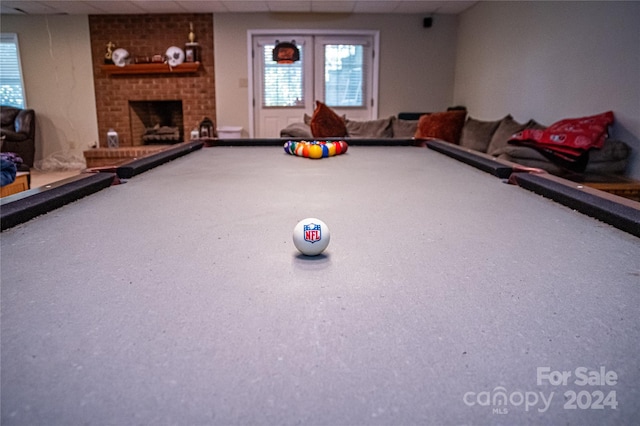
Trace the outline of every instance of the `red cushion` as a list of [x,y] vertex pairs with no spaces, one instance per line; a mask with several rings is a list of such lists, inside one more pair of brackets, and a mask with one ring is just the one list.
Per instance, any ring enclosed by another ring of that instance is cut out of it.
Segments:
[[511,138],[515,141],[532,141],[538,144],[561,149],[576,150],[587,150],[591,148],[601,148],[607,136],[608,126],[612,124],[614,120],[613,112],[610,111],[597,115],[579,118],[564,119],[553,124],[544,130],[526,129]]
[[315,138],[338,137],[343,137],[347,136],[346,126],[344,120],[336,114],[333,110],[323,103],[319,101],[315,101],[317,105],[312,117],[310,124],[312,134]]
[[455,111],[439,112],[421,116],[418,123],[418,128],[415,135],[415,139],[429,139],[433,138],[438,139],[452,143],[457,144],[459,143],[461,133],[466,117],[466,110],[453,110]]

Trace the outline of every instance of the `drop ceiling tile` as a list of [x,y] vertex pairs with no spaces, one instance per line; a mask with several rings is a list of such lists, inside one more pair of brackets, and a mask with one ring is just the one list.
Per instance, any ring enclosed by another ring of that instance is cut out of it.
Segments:
[[7,8],[16,10],[19,13],[23,12],[27,14],[44,14],[59,13],[56,9],[52,7],[47,5],[46,2],[42,2],[32,1],[28,2],[22,1],[8,1],[2,0],[2,4],[3,8]]
[[244,1],[240,0],[238,1],[222,1],[223,5],[227,8],[229,12],[239,12],[237,13],[246,12],[270,12],[266,1]]
[[352,1],[320,0],[313,0],[311,3],[311,8],[312,12],[321,13],[349,13],[353,12],[355,7],[356,1]]
[[357,1],[355,5],[354,12],[357,13],[392,13],[397,8],[399,1],[391,1],[369,0],[365,0],[363,1]]
[[272,12],[311,12],[311,1],[284,1],[269,1],[267,2],[269,10]]

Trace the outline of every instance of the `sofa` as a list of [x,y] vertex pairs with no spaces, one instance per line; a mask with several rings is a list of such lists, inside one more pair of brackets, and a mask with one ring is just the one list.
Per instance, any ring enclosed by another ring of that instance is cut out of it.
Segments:
[[[577,173],[607,175],[612,174],[623,175],[626,170],[631,149],[624,141],[607,138],[601,148],[589,150],[585,156],[586,166],[578,170],[561,162],[549,158],[543,151],[530,146],[515,145],[512,140],[514,135],[526,129],[543,129],[547,128],[532,119],[522,124],[509,115],[497,120],[487,121],[477,119],[469,115],[463,107],[453,107],[444,112],[432,113],[401,113],[397,116],[367,121],[354,121],[342,116],[347,133],[344,137],[347,141],[360,138],[369,139],[395,139],[399,140],[414,139],[413,145],[424,146],[424,140],[438,139],[458,145],[462,147],[528,167],[539,169],[558,176],[569,176]],[[301,139],[314,139],[311,128],[312,116],[304,114],[302,122],[294,123],[281,130],[280,134],[282,138]]]
[[[390,138],[399,139],[413,138],[416,132],[418,120],[414,119],[408,120],[394,116],[386,118],[362,121],[353,120],[343,117],[348,136],[346,138],[386,139]],[[284,138],[299,139],[314,139],[311,129],[310,124],[312,118],[308,114],[304,114],[302,122],[293,123],[286,127],[280,131],[280,137]],[[332,135],[327,137],[341,137]]]
[[631,150],[625,142],[609,138],[605,138],[601,147],[588,149],[582,157],[584,164],[577,164],[573,165],[557,158],[549,157],[552,153],[544,149],[516,144],[515,136],[527,129],[534,129],[542,131],[548,128],[533,120],[523,123],[517,122],[510,114],[499,120],[493,121],[483,121],[468,117],[463,126],[459,142],[460,146],[468,148],[488,154],[496,158],[513,162],[525,166],[544,170],[558,176],[568,176],[576,173],[606,175],[612,174],[623,175],[626,171]]
[[0,151],[14,153],[21,157],[24,165],[28,167],[33,167],[35,154],[35,143],[36,121],[34,109],[22,109],[9,106],[0,106],[0,115],[2,146]]

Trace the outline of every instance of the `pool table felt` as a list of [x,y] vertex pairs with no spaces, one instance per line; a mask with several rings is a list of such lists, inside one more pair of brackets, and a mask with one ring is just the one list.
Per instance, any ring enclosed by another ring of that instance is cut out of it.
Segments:
[[[316,161],[292,156],[272,147],[226,147],[202,149],[2,233],[2,423],[110,423],[417,424],[488,423],[503,419],[511,423],[626,423],[638,417],[640,396],[639,321],[640,239],[431,150],[411,147],[353,147],[344,155]],[[548,366],[558,370],[605,366],[620,376],[618,385],[596,389],[617,391],[618,410],[564,410],[562,393],[577,386],[537,386],[535,368]],[[509,406],[509,415],[497,420],[490,407],[468,406],[462,400],[466,392],[492,391],[497,385],[513,391],[556,392],[548,412]],[[309,258],[297,254],[290,236],[298,219],[316,215],[329,225],[333,238],[324,256]]]

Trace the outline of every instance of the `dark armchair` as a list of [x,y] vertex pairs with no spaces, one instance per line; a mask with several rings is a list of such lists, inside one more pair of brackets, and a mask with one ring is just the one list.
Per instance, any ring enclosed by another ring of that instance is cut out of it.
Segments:
[[12,152],[21,157],[25,165],[33,168],[35,152],[35,112],[31,109],[22,109],[9,106],[0,106],[1,131],[2,143],[1,152]]

